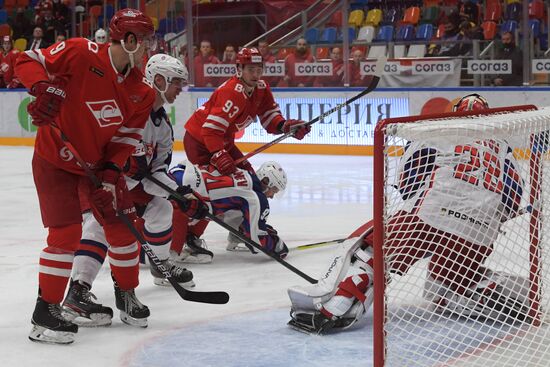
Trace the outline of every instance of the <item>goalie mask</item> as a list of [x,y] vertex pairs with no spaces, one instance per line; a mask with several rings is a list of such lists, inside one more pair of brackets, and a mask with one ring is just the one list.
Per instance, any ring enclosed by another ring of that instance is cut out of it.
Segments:
[[[153,85],[155,89],[159,92],[164,103],[168,103],[165,95],[171,83],[181,83],[182,88],[188,85],[188,72],[186,67],[177,59],[171,56],[164,54],[156,54],[148,60],[145,71],[146,77]],[[154,80],[156,75],[160,75],[164,77],[166,84],[163,90],[162,90],[156,85]]]
[[452,111],[455,112],[478,111],[488,109],[489,105],[486,99],[480,95],[473,93],[475,94],[470,94],[463,97],[453,106]]
[[282,195],[282,194],[286,188],[287,180],[286,173],[278,163],[274,161],[269,161],[263,163],[257,171],[257,175],[260,180],[267,187],[264,191],[269,198],[272,198],[276,194]]
[[95,41],[95,42],[99,44],[103,44],[107,42],[107,34],[105,30],[101,28],[95,32],[95,37],[94,35]]

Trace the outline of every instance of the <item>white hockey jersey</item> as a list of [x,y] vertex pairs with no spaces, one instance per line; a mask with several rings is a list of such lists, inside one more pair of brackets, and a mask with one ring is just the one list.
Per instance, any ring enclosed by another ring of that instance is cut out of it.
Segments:
[[401,173],[399,179],[399,188],[408,211],[415,213],[424,222],[442,231],[454,234],[471,242],[483,245],[491,245],[497,237],[501,223],[517,214],[522,194],[522,184],[521,179],[515,168],[517,164],[513,156],[511,148],[504,141],[489,140],[479,141],[469,145],[450,147],[449,152],[423,146],[417,143],[410,144],[401,160]]

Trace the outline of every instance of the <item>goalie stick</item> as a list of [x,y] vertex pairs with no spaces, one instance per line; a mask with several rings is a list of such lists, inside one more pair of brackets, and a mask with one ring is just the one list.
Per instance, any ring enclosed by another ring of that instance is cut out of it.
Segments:
[[[151,263],[170,283],[179,295],[185,300],[195,302],[214,304],[225,304],[229,301],[229,297],[228,293],[220,291],[207,291],[201,292],[184,289],[171,275],[169,271],[163,265],[160,260],[140,233],[131,222],[127,215],[120,211],[116,211],[121,220],[128,228],[140,244],[142,249],[149,258]],[[76,149],[57,125],[51,124],[52,129],[58,134],[63,143],[72,154],[77,162],[84,170],[88,177],[97,188],[103,186],[97,177],[82,158]]]
[[[318,116],[312,120],[304,124],[304,126],[309,126],[323,119],[333,113],[336,112],[373,91],[377,86],[379,82],[381,74],[383,73],[387,58],[386,56],[382,56],[377,60],[376,67],[376,72],[367,88],[360,92],[360,93]],[[284,134],[272,141],[259,147],[236,160],[235,163],[238,164],[276,144],[293,135],[293,132],[284,133]]]
[[[304,273],[287,262],[266,250],[259,244],[246,237],[239,231],[224,222],[208,211],[205,216],[211,220],[224,228],[233,234],[246,244],[253,247],[267,255],[288,269],[312,284],[316,284],[318,281]],[[181,201],[186,201],[187,199],[156,178],[148,172],[145,172],[145,177],[163,189],[173,197]],[[193,196],[199,200],[198,196],[193,191]]]

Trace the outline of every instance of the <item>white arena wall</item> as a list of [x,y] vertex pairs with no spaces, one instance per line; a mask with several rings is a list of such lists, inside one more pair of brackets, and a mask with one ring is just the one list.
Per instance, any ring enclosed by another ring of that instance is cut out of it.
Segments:
[[[550,105],[550,88],[539,87],[535,88],[418,88],[414,89],[396,88],[380,88],[314,125],[312,133],[301,141],[289,139],[270,148],[268,152],[327,154],[372,155],[373,129],[377,122],[383,118],[449,111],[455,100],[468,93],[480,93],[487,99],[492,107],[500,107],[524,104],[533,104],[539,107]],[[362,89],[354,88],[326,88],[324,89],[275,89],[274,94],[285,117],[310,120],[359,93]],[[31,98],[24,90],[0,92],[0,145],[33,145],[36,129],[29,119],[25,109]],[[177,150],[182,149],[183,125],[193,111],[209,97],[212,89],[194,89],[180,95],[175,103],[166,107],[173,124]],[[245,152],[274,139],[274,136],[267,134],[257,121],[247,128],[243,136],[238,137],[238,144]]]

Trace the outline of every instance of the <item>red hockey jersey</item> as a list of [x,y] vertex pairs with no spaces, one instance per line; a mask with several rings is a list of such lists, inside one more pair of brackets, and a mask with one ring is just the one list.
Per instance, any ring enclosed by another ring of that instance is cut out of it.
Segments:
[[234,76],[217,88],[206,103],[195,111],[185,125],[186,131],[194,138],[204,144],[211,153],[233,146],[236,132],[243,130],[253,122],[258,116],[262,125],[269,133],[276,134],[281,132],[278,128],[284,119],[267,83],[260,80],[250,96],[248,96],[240,79]]
[[[110,44],[99,45],[84,38],[76,38],[52,45],[46,49],[28,50],[19,57],[16,66],[16,73],[23,84],[30,89],[35,82],[54,78],[62,84],[66,92],[66,98],[62,106],[60,114],[54,122],[64,133],[90,167],[95,168],[103,162],[110,161],[122,167],[141,139],[142,132],[155,99],[155,93],[150,84],[136,67],[129,69],[125,75],[119,74],[113,65],[110,55]],[[47,125],[38,129],[35,146],[35,152],[51,163],[65,170],[79,174],[84,173],[51,126]]]

